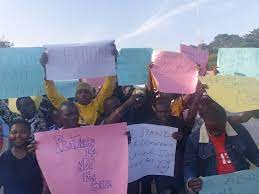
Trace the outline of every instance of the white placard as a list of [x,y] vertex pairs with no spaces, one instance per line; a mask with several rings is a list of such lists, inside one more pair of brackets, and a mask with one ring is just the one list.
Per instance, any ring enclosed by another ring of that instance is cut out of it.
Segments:
[[46,76],[48,80],[67,80],[83,78],[90,78],[110,76],[116,74],[115,67],[115,59],[114,52],[115,48],[114,41],[103,41],[99,42],[80,44],[73,44],[49,45],[43,46],[47,49],[48,55],[48,62],[46,65]]
[[257,145],[259,148],[259,119],[252,118],[247,122],[242,125],[249,131],[249,132],[254,141]]
[[174,176],[175,150],[176,152],[176,140],[172,138],[172,134],[179,130],[171,127],[157,125],[143,124],[138,124],[136,125],[129,125],[128,128],[131,134],[132,139],[129,148],[129,182],[135,181],[145,176],[150,175],[159,175]]

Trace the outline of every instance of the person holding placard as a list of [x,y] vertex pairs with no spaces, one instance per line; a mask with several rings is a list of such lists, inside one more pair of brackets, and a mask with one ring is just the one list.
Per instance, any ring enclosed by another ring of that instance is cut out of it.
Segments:
[[151,183],[154,178],[158,194],[166,194],[177,193],[183,190],[183,165],[182,167],[183,161],[183,153],[185,141],[186,137],[189,135],[186,124],[183,119],[179,117],[171,116],[170,100],[166,98],[158,98],[154,105],[153,109],[154,111],[154,118],[150,120],[146,123],[151,124],[173,127],[177,128],[178,132],[173,133],[172,136],[173,139],[177,140],[177,146],[175,160],[175,167],[174,165],[175,173],[175,177],[161,176],[155,175],[157,176],[147,176],[142,179],[142,193],[145,194],[151,193]]
[[30,135],[30,130],[31,132],[30,126],[28,122],[24,120],[17,120],[11,125],[9,138],[13,145],[11,149],[3,153],[0,158],[0,170],[1,174],[0,179],[0,188],[3,187],[4,189],[4,194],[39,194],[48,193],[47,185],[43,183],[44,178],[43,177],[35,155],[27,152],[27,148],[26,147],[29,141]]
[[[106,78],[105,82],[97,96],[94,99],[94,91],[93,89],[88,83],[84,82],[80,82],[77,86],[75,96],[76,104],[79,110],[80,116],[80,118],[79,123],[85,125],[93,125],[101,114],[103,113],[103,104],[104,100],[111,96],[112,96],[115,85],[115,82],[116,78],[112,76]],[[57,90],[53,81],[47,80],[45,82],[46,89],[46,93],[48,97],[52,103],[58,109],[60,105],[67,100],[64,96],[60,95]],[[44,67],[48,60],[48,57],[46,53],[44,53],[41,58],[41,63]]]
[[232,173],[238,171],[249,169],[250,167],[248,160],[255,165],[259,166],[258,152],[257,147],[249,133],[242,125],[230,123],[227,120],[226,112],[221,106],[214,102],[207,105],[207,108],[201,115],[205,123],[201,128],[190,135],[186,145],[185,153],[184,166],[185,180],[187,183],[187,187],[190,191],[197,192],[202,191],[202,179],[197,177],[202,177]]
[[[58,110],[59,120],[62,126],[62,127],[58,129],[61,130],[71,128],[75,128],[80,127],[79,120],[79,111],[75,103],[68,101],[64,101],[60,106]],[[27,147],[28,152],[33,153],[37,148],[37,142],[33,141],[35,142],[30,142]]]

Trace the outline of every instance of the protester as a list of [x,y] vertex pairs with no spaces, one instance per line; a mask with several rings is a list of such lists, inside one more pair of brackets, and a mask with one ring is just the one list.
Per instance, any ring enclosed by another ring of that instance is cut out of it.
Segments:
[[62,128],[60,129],[64,129],[80,127],[79,120],[79,112],[78,108],[75,103],[68,101],[64,101],[60,106],[58,111],[59,113],[60,122],[62,123]]
[[136,99],[136,103],[134,103],[132,107],[131,105],[128,110],[124,116],[124,118],[123,120],[129,124],[127,125],[133,124],[137,124],[144,123],[151,119],[152,115],[152,94],[144,88],[137,88],[133,91],[132,96],[137,96]]
[[53,125],[49,125],[48,128],[49,131],[54,130],[56,130],[62,127],[62,124],[60,120],[60,116],[58,110],[55,108],[53,109],[48,113],[48,117],[50,121],[49,124],[51,123]]
[[205,92],[203,88],[204,87],[198,86],[197,89],[196,93],[193,95],[193,99],[191,103],[190,104],[189,109],[185,109],[183,112],[183,116],[185,120],[188,125],[192,130],[193,131],[200,129],[200,128],[204,122],[200,114],[203,114],[204,111],[207,110],[207,105],[214,101],[210,98],[208,96]]
[[22,118],[23,118],[29,123],[31,127],[32,133],[40,131],[46,131],[47,129],[46,122],[44,116],[41,112],[36,110],[36,107],[34,101],[29,97],[21,97],[23,98],[18,98],[16,102],[16,106],[18,110],[21,114]]
[[134,86],[119,86],[117,85],[114,90],[114,92],[113,96],[115,96],[119,99],[121,103],[123,103],[129,99],[132,95],[133,92],[135,88]]
[[145,96],[144,92],[135,89],[131,96],[122,104],[121,103],[119,99],[115,96],[113,96],[109,98],[106,99],[104,103],[104,112],[99,119],[99,121],[95,124],[107,124],[123,122],[129,122],[127,119],[127,114],[131,111],[133,112],[132,108],[142,106],[143,101],[142,101]]
[[249,169],[250,165],[247,160],[259,167],[259,163],[257,147],[247,130],[242,125],[229,123],[224,109],[216,103],[209,103],[207,109],[202,114],[205,123],[201,128],[190,135],[186,146],[184,164],[185,182],[186,180],[188,189],[194,192],[198,192],[202,190],[202,180],[198,177],[201,177],[231,173],[237,171]]
[[0,179],[0,187],[4,187],[4,194],[43,194],[43,178],[35,156],[35,155],[28,153],[26,147],[28,143],[30,135],[30,130],[31,132],[30,126],[28,122],[24,120],[17,120],[11,125],[9,138],[12,143],[13,147],[9,150],[5,152],[1,155],[0,160],[0,170],[1,174]]
[[36,110],[36,107],[34,101],[30,98],[32,97],[22,97],[17,99],[16,104],[17,108],[20,113],[20,114],[15,113],[11,111],[10,110],[7,105],[7,104],[2,101],[0,101],[0,115],[4,120],[9,125],[13,122],[18,119],[25,119],[30,125],[32,134],[35,132],[42,131],[46,131],[47,127],[46,125],[46,121],[43,114],[40,111]]
[[182,148],[184,138],[185,135],[188,136],[187,127],[183,119],[177,117],[171,116],[170,99],[161,98],[155,103],[154,110],[154,118],[147,123],[151,124],[160,125],[178,128],[178,132],[173,133],[171,137],[178,141],[177,146],[176,154],[175,171],[175,177],[159,176],[147,176],[142,179],[142,194],[146,194],[151,193],[151,185],[153,178],[155,181],[158,194],[166,194],[177,193],[184,188],[182,182],[181,177],[183,177],[182,170],[183,172],[183,166],[180,164],[183,163],[183,155],[181,153],[184,148]]
[[[103,103],[108,97],[112,96],[116,78],[114,77],[110,77],[106,78],[105,82],[97,96],[94,98],[95,94],[93,89],[88,83],[84,82],[79,82],[77,86],[75,96],[76,104],[79,110],[80,116],[80,118],[79,123],[85,125],[93,125],[101,114],[103,113]],[[58,109],[60,105],[67,100],[64,96],[60,95],[56,89],[55,86],[54,82],[49,80],[45,81],[46,88],[46,92],[48,97],[52,103]],[[41,63],[44,67],[48,60],[48,58],[46,53],[44,53],[41,59]]]
[[48,130],[52,130],[57,129],[59,125],[58,120],[58,116],[57,112],[58,112],[56,108],[55,108],[47,97],[48,96],[43,95],[39,107],[39,111],[43,114],[46,121],[46,125]]
[[117,97],[113,96],[111,97],[106,99],[104,103],[104,112],[99,118],[96,123],[96,125],[101,124],[106,124],[117,123],[122,122],[124,114],[125,114],[127,108],[131,105],[131,101],[129,100],[127,100],[123,105]]

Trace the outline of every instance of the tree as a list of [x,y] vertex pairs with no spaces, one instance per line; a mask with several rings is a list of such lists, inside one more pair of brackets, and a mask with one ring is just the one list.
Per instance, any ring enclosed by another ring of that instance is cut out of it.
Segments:
[[8,41],[0,40],[0,48],[8,48],[13,46],[13,43],[12,43]]
[[259,28],[257,29],[255,29],[248,34],[244,36],[245,46],[248,47],[259,47]]
[[217,60],[217,56],[218,48],[230,48],[241,47],[239,48],[246,47],[252,47],[259,48],[259,28],[257,29],[255,29],[247,34],[243,36],[235,35],[236,34],[231,35],[227,34],[221,34],[217,35],[211,43],[207,44],[203,44],[197,45],[201,48],[206,49],[208,50],[210,54],[209,61],[209,66],[213,66],[215,65]]

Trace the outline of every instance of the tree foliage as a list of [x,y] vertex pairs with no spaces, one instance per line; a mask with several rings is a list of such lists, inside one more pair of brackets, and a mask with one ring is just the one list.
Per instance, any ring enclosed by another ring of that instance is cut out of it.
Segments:
[[203,44],[205,43],[198,45],[198,46],[209,51],[210,55],[209,60],[209,66],[215,66],[217,63],[217,56],[218,48],[242,48],[246,47],[246,48],[250,47],[259,48],[259,28],[257,29],[255,29],[247,34],[243,36],[241,36],[233,34],[229,35],[230,34],[220,34],[216,36],[212,42],[208,44]]
[[13,46],[13,43],[12,43],[8,41],[2,40],[0,38],[0,48],[8,48]]

